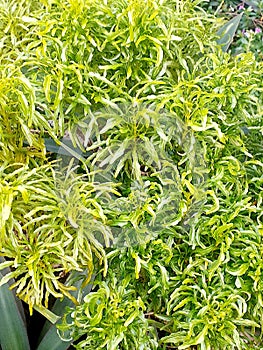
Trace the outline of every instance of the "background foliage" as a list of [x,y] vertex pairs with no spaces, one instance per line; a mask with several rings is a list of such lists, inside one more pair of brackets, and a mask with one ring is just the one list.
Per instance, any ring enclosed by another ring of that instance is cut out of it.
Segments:
[[202,3],[202,7],[207,11],[213,13],[217,13],[218,16],[226,17],[230,19],[240,14],[242,15],[241,21],[230,49],[233,54],[237,54],[241,52],[246,52],[250,51],[254,53],[257,58],[262,61],[262,46],[263,42],[262,38],[263,28],[263,4],[262,0],[246,1],[236,1],[228,0],[226,1],[210,1]]
[[[53,327],[45,326],[39,340],[39,348],[67,349],[72,344],[78,349],[260,349],[262,342],[262,232],[262,177],[263,157],[262,134],[262,63],[257,52],[224,52],[216,40],[223,21],[204,11],[200,1],[145,1],[31,1],[1,0],[0,5],[1,26],[0,49],[0,160],[0,215],[2,286],[7,282],[19,297],[28,304],[30,312],[37,310],[54,323],[62,316],[58,323],[59,339]],[[59,157],[49,150],[56,143]],[[0,334],[1,347],[6,350],[4,336]],[[252,11],[261,11],[259,6]]]

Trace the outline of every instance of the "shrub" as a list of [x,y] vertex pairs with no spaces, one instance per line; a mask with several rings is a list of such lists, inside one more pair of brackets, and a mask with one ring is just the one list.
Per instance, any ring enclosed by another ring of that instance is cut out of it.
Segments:
[[[173,348],[226,349],[254,349],[262,340],[262,222],[261,218],[263,153],[262,148],[262,65],[250,52],[234,56],[223,51],[217,41],[221,22],[201,9],[198,1],[84,1],[42,1],[20,2],[2,0],[1,5],[1,49],[0,131],[1,165],[0,172],[1,242],[2,268],[11,268],[0,283],[10,283],[20,298],[29,304],[30,312],[36,309],[55,322],[54,299],[63,299],[70,306],[60,311],[59,335],[66,341],[65,348],[72,342],[77,349],[169,349]],[[93,285],[90,293],[85,289],[90,280]]]

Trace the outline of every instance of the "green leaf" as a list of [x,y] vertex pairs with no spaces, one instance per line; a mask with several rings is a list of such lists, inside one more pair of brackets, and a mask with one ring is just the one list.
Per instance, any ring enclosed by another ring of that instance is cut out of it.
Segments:
[[37,21],[37,19],[32,17],[26,16],[22,16],[22,21],[26,22],[24,23],[35,24]]
[[84,153],[78,148],[74,147],[72,142],[69,140],[57,141],[60,143],[55,142],[54,140],[49,138],[45,138],[44,140],[47,151],[54,153],[60,154],[62,155],[71,156],[77,159],[84,161],[84,157],[83,159]]
[[221,45],[223,51],[227,51],[231,43],[232,42],[238,27],[240,21],[242,16],[242,12],[241,14],[239,14],[226,23],[218,30],[217,34],[219,37],[219,39],[217,41],[218,44]]
[[43,86],[46,98],[49,103],[51,102],[50,91],[51,84],[51,80],[52,76],[50,75],[46,75],[44,79]]
[[248,0],[244,1],[245,4],[249,6],[250,6],[256,10],[259,8],[259,3],[261,3],[257,0],[253,0],[249,1]]
[[234,324],[239,325],[247,327],[255,327],[260,328],[260,325],[254,321],[253,320],[245,319],[241,319],[239,320],[234,320],[233,323],[236,323]]
[[34,308],[34,309],[40,313],[48,320],[52,323],[55,324],[60,318],[60,317],[56,315],[48,309],[42,306],[35,305]]
[[[41,334],[39,338],[39,342],[37,350],[47,350],[45,349],[54,350],[65,350],[69,348],[72,342],[64,340],[59,336],[57,328],[57,324],[60,320],[57,320],[57,323],[53,324],[48,320],[47,320],[42,330]],[[79,293],[81,297],[87,295],[90,291],[92,287],[92,283],[87,284],[83,289],[82,287],[83,273],[76,272],[71,274],[68,278],[68,284],[71,284],[72,279],[77,281],[73,284],[78,288],[73,294],[77,299]],[[68,298],[63,298],[63,300],[57,300],[52,308],[51,312],[62,317],[65,312],[66,308],[71,307],[75,304]],[[93,275],[92,280],[95,279]]]
[[241,265],[234,269],[227,268],[226,271],[232,275],[235,276],[241,276],[245,274],[249,267],[249,263],[245,263]]
[[[9,284],[5,284],[0,287],[0,344],[2,350],[30,350],[26,327],[21,315],[14,292],[9,289]],[[2,279],[4,276],[0,271],[0,278]]]
[[210,326],[206,325],[203,328],[203,329],[197,336],[193,338],[188,342],[184,342],[184,344],[178,347],[178,350],[182,350],[187,349],[192,346],[202,344],[200,343],[204,343],[205,337],[207,334],[209,327]]
[[57,330],[55,326],[51,327],[50,328],[44,337],[41,341],[37,348],[37,350],[48,350],[46,349],[53,350],[65,350],[69,348],[71,344],[71,342],[62,340],[59,336]]

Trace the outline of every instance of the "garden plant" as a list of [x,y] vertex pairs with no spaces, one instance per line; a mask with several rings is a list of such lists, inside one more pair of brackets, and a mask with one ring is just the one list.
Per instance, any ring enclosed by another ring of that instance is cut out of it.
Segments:
[[[263,141],[263,66],[260,51],[238,50],[234,36],[243,20],[239,13],[228,20],[212,13],[213,7],[198,0],[0,0],[0,307],[0,344],[2,350],[59,350],[68,349],[147,350],[194,349],[207,350],[262,349],[263,345]],[[40,321],[33,328],[32,319]]]

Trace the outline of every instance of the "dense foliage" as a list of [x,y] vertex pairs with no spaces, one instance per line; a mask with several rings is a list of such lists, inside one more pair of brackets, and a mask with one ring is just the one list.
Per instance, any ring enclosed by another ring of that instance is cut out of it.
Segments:
[[[68,348],[70,342],[78,349],[257,349],[262,343],[263,298],[262,187],[263,153],[262,135],[263,131],[262,114],[263,64],[250,52],[234,55],[223,51],[217,41],[217,33],[223,22],[208,14],[199,5],[200,1],[180,0],[109,1],[68,0],[32,1],[0,0],[0,7],[0,190],[0,214],[1,255],[4,259],[0,266],[5,271],[0,284],[9,283],[19,297],[28,304],[31,314],[35,308],[52,320],[54,299],[71,300],[58,323],[58,332]],[[92,289],[88,294],[86,286],[92,282]],[[59,146],[51,152],[54,143]]]

